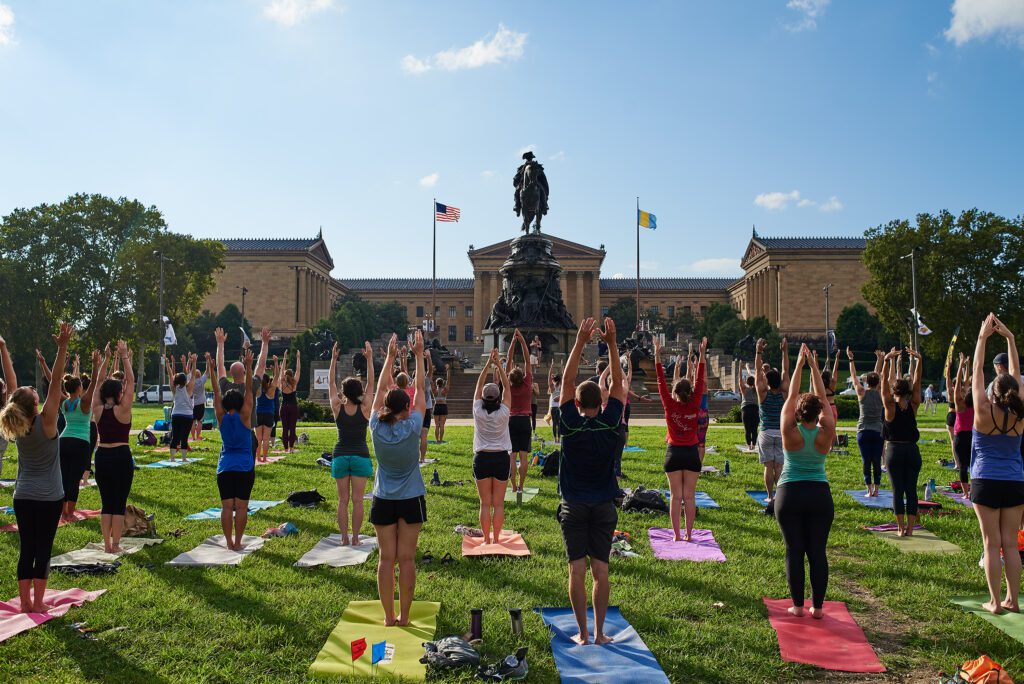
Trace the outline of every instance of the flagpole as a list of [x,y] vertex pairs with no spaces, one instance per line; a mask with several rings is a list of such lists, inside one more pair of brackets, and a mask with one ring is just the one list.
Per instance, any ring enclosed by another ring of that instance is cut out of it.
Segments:
[[431,312],[430,316],[431,326],[436,331],[436,323],[435,321],[436,309],[436,220],[437,209],[436,198],[434,198],[432,206],[433,224],[433,257],[432,280],[432,293]]
[[641,310],[640,299],[640,250],[639,199],[637,195],[636,202],[636,282],[636,329],[640,330],[640,314]]

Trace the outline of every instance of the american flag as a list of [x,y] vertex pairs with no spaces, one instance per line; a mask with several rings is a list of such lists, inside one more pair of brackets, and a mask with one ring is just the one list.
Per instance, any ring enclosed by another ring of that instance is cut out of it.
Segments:
[[460,217],[460,210],[455,207],[442,204],[435,201],[435,217],[437,221],[448,222],[458,222]]

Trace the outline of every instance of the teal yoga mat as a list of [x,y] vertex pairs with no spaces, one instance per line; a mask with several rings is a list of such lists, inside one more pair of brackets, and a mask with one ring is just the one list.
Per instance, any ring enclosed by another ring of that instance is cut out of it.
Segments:
[[[221,511],[222,510],[219,506],[214,508],[210,508],[204,511],[186,516],[186,520],[205,520],[220,519]],[[282,501],[269,501],[251,500],[248,504],[248,512],[250,515],[258,511],[274,507],[284,502]]]

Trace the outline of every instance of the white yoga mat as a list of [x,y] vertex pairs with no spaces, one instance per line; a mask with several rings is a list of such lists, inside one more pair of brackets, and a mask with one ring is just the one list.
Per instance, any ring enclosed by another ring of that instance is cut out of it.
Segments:
[[205,540],[198,546],[190,551],[183,553],[165,564],[175,566],[210,567],[228,565],[232,566],[239,565],[247,555],[261,548],[266,540],[260,537],[247,535],[242,536],[243,549],[239,551],[234,551],[227,548],[224,535],[215,535]]
[[298,567],[312,567],[320,565],[327,565],[331,567],[340,567],[356,565],[364,563],[377,548],[377,539],[373,537],[361,537],[359,546],[341,545],[341,534],[333,534],[322,539],[309,551],[300,558],[293,566]]
[[115,554],[106,553],[102,542],[91,542],[81,549],[75,550],[52,557],[50,563],[51,567],[57,567],[79,565],[96,565],[115,562],[120,556],[134,553],[145,547],[162,543],[164,539],[156,538],[126,537],[120,540],[120,546],[125,550],[121,553]]
[[421,463],[419,465],[420,468],[426,467],[428,465],[433,464],[437,462],[437,458],[430,458],[426,459]]

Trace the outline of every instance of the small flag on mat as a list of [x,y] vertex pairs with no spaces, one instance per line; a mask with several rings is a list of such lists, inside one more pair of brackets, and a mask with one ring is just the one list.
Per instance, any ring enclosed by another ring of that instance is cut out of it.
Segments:
[[352,657],[353,661],[357,660],[366,651],[367,647],[366,638],[361,638],[351,643]]
[[655,215],[645,211],[638,209],[638,213],[637,220],[640,227],[648,228],[653,230],[657,228]]
[[385,658],[387,642],[383,641],[372,644],[371,660],[371,664],[376,664]]
[[437,221],[448,222],[458,222],[460,218],[460,210],[454,206],[445,205],[435,201],[435,217]]

